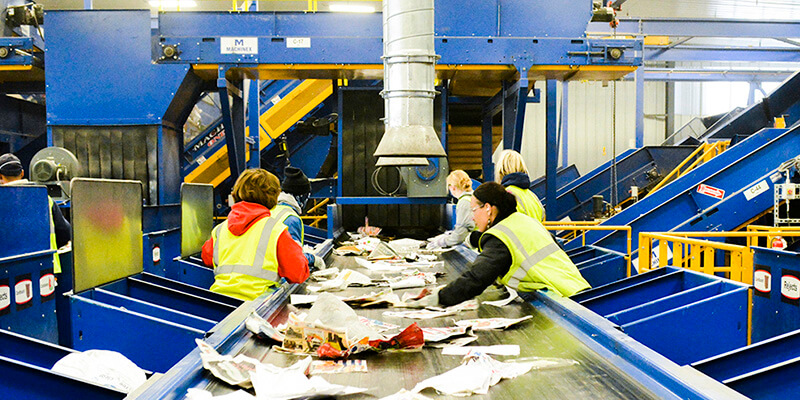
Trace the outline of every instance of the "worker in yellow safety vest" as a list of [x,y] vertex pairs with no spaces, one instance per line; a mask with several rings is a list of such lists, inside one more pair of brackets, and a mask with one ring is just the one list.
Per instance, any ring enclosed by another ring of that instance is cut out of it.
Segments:
[[530,189],[530,179],[528,174],[528,170],[520,154],[513,150],[503,150],[500,155],[500,158],[497,164],[496,177],[496,182],[500,183],[511,193],[517,198],[517,211],[536,219],[542,223],[545,219],[545,213],[543,205],[537,196]]
[[520,292],[530,292],[544,289],[562,296],[570,296],[591,287],[566,254],[555,242],[547,230],[537,221],[528,216],[516,211],[516,198],[497,183],[489,182],[481,185],[473,193],[471,204],[477,231],[482,232],[474,244],[481,252],[461,276],[437,292],[418,301],[419,306],[451,306],[472,298],[480,294],[495,281]]
[[[71,227],[54,201],[48,196],[50,228],[50,249],[56,250],[68,244],[71,239]],[[7,185],[30,185],[35,184],[24,178],[24,170],[18,157],[10,153],[0,155],[0,184]],[[53,257],[53,273],[61,273],[61,268],[60,259],[57,252]]]
[[457,199],[454,229],[432,238],[428,239],[427,249],[442,248],[457,245],[463,243],[475,226],[470,209],[470,203],[472,195],[472,181],[468,175],[462,170],[455,170],[450,173],[446,179],[449,191],[452,196]]
[[235,202],[231,208],[227,220],[214,228],[211,237],[203,246],[202,257],[206,265],[213,266],[215,281],[209,290],[245,300],[252,300],[279,284],[281,277],[292,283],[302,283],[309,277],[308,264],[300,246],[291,237],[285,224],[271,214],[270,209],[275,207],[280,189],[280,184],[276,176],[263,169],[248,169],[241,174],[234,185],[232,195]]

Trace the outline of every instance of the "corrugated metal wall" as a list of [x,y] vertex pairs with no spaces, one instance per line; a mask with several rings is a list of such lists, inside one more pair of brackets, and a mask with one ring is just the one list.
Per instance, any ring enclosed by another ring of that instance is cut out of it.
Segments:
[[[569,164],[576,164],[582,175],[611,158],[612,146],[612,103],[614,82],[575,82],[569,83],[568,94],[568,136]],[[521,153],[529,167],[531,178],[537,178],[545,173],[545,93],[544,82],[537,82],[536,87],[542,90],[542,102],[538,104],[529,104],[527,108]],[[616,82],[616,148],[617,154],[635,145],[635,82]],[[645,116],[644,139],[645,145],[661,144],[665,137],[665,104],[666,84],[662,82],[645,82]],[[559,83],[559,97],[562,90]]]

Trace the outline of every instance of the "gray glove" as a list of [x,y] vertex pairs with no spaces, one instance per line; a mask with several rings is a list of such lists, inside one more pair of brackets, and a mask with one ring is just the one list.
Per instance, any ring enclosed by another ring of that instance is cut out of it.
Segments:
[[322,257],[318,255],[315,255],[314,266],[315,270],[321,270],[326,269],[326,265]]

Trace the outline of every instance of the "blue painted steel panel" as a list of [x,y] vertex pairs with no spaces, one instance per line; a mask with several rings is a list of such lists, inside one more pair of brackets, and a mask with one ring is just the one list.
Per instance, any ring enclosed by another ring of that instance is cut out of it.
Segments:
[[692,367],[717,380],[723,382],[741,376],[795,359],[800,357],[800,330],[763,341],[713,357],[693,363]]
[[111,283],[101,288],[151,303],[215,321],[221,320],[236,308],[233,306],[204,298],[198,295],[189,294],[176,290],[167,288],[138,279],[133,277]]
[[[0,325],[4,329],[53,343],[58,343],[58,333],[55,309],[55,281],[53,271],[53,251],[48,250],[17,257],[0,259],[0,308]],[[43,293],[42,289],[50,291]]]
[[612,322],[619,325],[621,330],[640,342],[657,351],[678,364],[685,364],[743,346],[747,343],[748,315],[748,286],[743,284],[691,271],[668,267],[659,269],[582,293],[571,298]]
[[631,286],[606,295],[582,301],[581,304],[602,316],[618,312],[632,306],[660,299],[691,288],[703,285],[711,281],[714,277],[689,274],[681,271],[676,274],[671,274],[656,278],[640,284]]
[[747,344],[747,287],[740,287],[703,300],[696,301],[632,322],[620,325],[622,330],[643,344],[655,350],[680,365],[684,365],[714,355],[735,349]]
[[581,274],[592,287],[600,286],[626,277],[628,266],[623,254],[606,254],[595,259],[586,261],[575,265]]
[[[183,281],[169,277],[166,278],[146,273],[140,275],[136,275],[137,279],[188,294],[204,298],[235,307],[240,306],[244,301],[225,295],[213,292],[207,289],[211,284],[204,286],[195,285],[183,283]],[[213,282],[213,271],[207,267],[202,267],[206,272],[206,276],[210,276],[212,284]],[[188,260],[183,262],[187,264],[191,264]]]
[[166,320],[184,326],[202,331],[208,331],[214,326],[216,322],[189,314],[175,311],[165,307],[159,306],[101,289],[94,289],[91,295],[92,299],[108,306],[126,310],[136,313],[140,313],[156,319]]
[[184,356],[197,346],[193,340],[204,337],[205,331],[195,329],[169,321],[155,318],[139,313],[110,306],[86,297],[91,291],[72,297],[72,327],[73,345],[76,350],[103,349],[120,352],[140,367],[157,372],[165,372]]
[[[152,63],[150,21],[150,10],[134,11],[47,11],[46,15],[48,32],[46,54],[48,62],[46,80],[48,95],[47,119],[49,124],[63,125],[142,124],[159,123],[188,69],[186,65],[157,65]],[[76,57],[80,57],[80,63],[76,65]]]
[[115,399],[119,400],[125,398],[125,393],[54,373],[47,368],[38,367],[8,358],[0,356],[0,395],[5,399],[63,399],[110,400]]
[[797,377],[800,376],[800,357],[786,363],[787,364],[773,366],[746,376],[738,377],[725,382],[724,383],[733,389],[753,399],[773,400],[783,400],[797,397]]
[[75,351],[70,349],[8,331],[4,330],[0,330],[0,356],[8,358],[36,366],[49,369],[60,359]]
[[[631,152],[627,152],[617,157],[617,181],[616,196],[619,202],[630,197],[630,186],[636,186],[643,190],[652,187],[692,153],[696,147],[692,146],[650,146]],[[606,202],[611,202],[611,167],[610,162],[597,168],[578,182],[573,182],[561,189],[557,198],[560,212],[552,216],[547,215],[549,220],[559,220],[568,216],[573,220],[592,220],[592,196],[601,194]],[[541,201],[547,205],[546,198]],[[624,249],[614,249],[620,251]]]
[[174,228],[169,230],[147,233],[143,234],[143,271],[155,274],[165,276],[167,271],[174,271],[176,268],[174,259],[179,258],[181,254],[180,249],[181,234],[179,228]]
[[214,281],[213,269],[185,260],[179,259],[174,261],[171,269],[167,269],[164,276],[170,279],[201,288],[210,288]]
[[22,255],[28,253],[41,251],[50,249],[49,228],[49,208],[46,187],[40,187],[0,186],[0,204],[4,204],[0,209],[0,219],[3,223],[4,232],[25,232],[25,240],[21,240],[20,235],[8,234],[0,235],[0,258]]
[[[638,234],[645,231],[658,232],[677,231],[732,230],[772,206],[772,191],[768,190],[748,201],[742,192],[755,184],[764,181],[772,188],[777,167],[783,162],[796,156],[800,143],[800,130],[765,129],[732,146],[728,150],[653,193],[604,222],[605,225],[630,225],[633,230],[633,248],[638,249]],[[586,243],[621,251],[626,248],[626,237],[624,233],[603,233],[596,231],[586,233]],[[697,193],[699,183],[724,190],[724,200],[714,203],[709,196]],[[567,248],[577,247],[579,242],[574,240],[566,244]]]
[[[619,18],[620,23],[616,30],[618,34],[631,33],[650,35],[658,35],[680,37],[743,37],[766,38],[781,37],[800,37],[800,23],[795,20],[782,20],[695,18],[688,19],[682,18],[626,18]],[[608,23],[590,22],[588,28],[591,32],[611,32]]]
[[[800,254],[791,252],[755,247],[753,256],[755,289],[753,299],[753,342],[759,341],[800,329],[800,306],[797,301],[782,295],[783,284],[782,279],[785,275],[800,278]],[[786,283],[791,284],[792,280]]]
[[[557,171],[556,182],[559,192],[567,184],[579,178],[580,174],[576,166],[573,164],[567,167],[561,168]],[[536,179],[531,182],[530,190],[534,192],[540,200],[545,197],[544,176],[543,176]]]

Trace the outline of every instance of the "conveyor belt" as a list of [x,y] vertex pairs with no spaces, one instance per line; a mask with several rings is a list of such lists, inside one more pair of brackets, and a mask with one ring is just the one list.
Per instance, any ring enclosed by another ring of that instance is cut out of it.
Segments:
[[[381,314],[387,309],[356,309],[357,314],[406,327],[416,321],[421,327],[453,325],[453,319],[462,319],[496,317],[514,318],[526,315],[533,315],[532,319],[504,331],[478,332],[479,339],[471,345],[520,344],[521,356],[509,357],[495,357],[499,360],[529,357],[553,357],[577,360],[579,365],[540,371],[534,371],[510,381],[504,381],[489,390],[488,398],[505,399],[525,398],[562,399],[593,398],[616,399],[641,399],[658,398],[639,383],[592,350],[528,303],[514,303],[504,308],[482,305],[478,310],[464,312],[454,317],[445,317],[420,321],[386,317]],[[357,355],[352,358],[368,360],[369,373],[332,374],[323,376],[329,382],[369,388],[368,393],[347,398],[382,398],[403,389],[411,389],[420,381],[447,371],[459,365],[460,356],[442,356],[440,349],[425,348],[420,352],[370,353]],[[300,356],[277,353],[262,342],[251,339],[240,350],[244,354],[278,366],[287,366],[298,360]],[[444,258],[446,276],[439,281],[452,281],[468,261],[457,252],[450,252]],[[358,269],[353,258],[332,256],[327,259],[329,265],[341,268]],[[503,289],[490,288],[478,299],[483,300],[495,300],[506,296]],[[206,388],[218,395],[231,392],[233,388],[214,380]],[[281,322],[287,317],[289,312],[297,309],[290,305],[284,305],[276,315],[273,324]],[[346,296],[376,290],[372,288],[351,288],[335,294]]]

